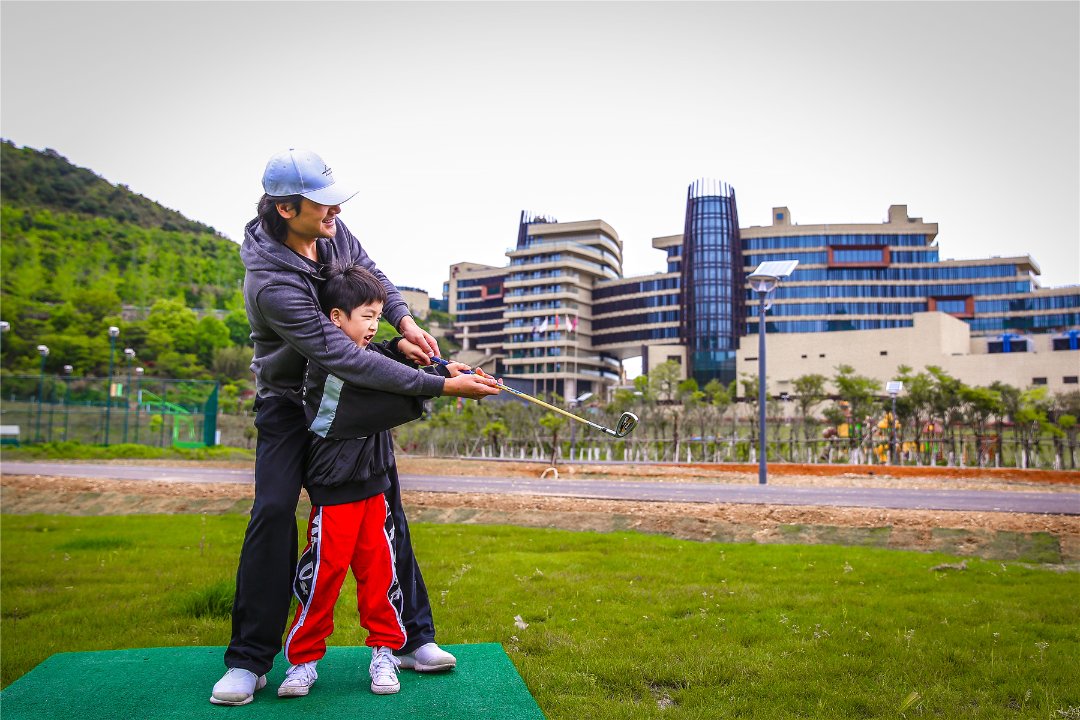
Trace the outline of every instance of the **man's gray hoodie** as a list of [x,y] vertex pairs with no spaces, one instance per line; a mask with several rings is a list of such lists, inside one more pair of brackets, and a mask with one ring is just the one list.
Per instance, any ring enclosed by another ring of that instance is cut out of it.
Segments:
[[[244,294],[254,351],[251,369],[255,373],[258,397],[287,396],[300,404],[306,361],[310,360],[349,384],[413,396],[442,396],[444,379],[407,366],[377,353],[363,351],[325,316],[319,306],[317,285],[325,281],[307,262],[283,244],[270,237],[256,218],[246,225],[241,255],[245,267]],[[408,313],[407,304],[396,288],[377,267],[343,223],[335,218],[337,230],[333,240],[317,239],[320,264],[361,265],[373,273],[385,286],[388,297],[382,314],[395,328]]]

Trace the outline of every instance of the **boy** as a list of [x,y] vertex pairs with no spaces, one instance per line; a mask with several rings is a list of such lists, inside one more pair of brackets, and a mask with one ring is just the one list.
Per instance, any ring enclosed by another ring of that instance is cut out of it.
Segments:
[[[392,653],[407,642],[402,616],[402,592],[395,569],[394,541],[395,527],[384,492],[391,486],[391,474],[396,471],[389,429],[422,415],[422,398],[351,386],[315,363],[309,361],[304,386],[304,406],[312,435],[303,482],[312,503],[307,546],[298,563],[293,589],[300,603],[283,649],[290,666],[277,694],[281,697],[305,696],[317,678],[316,663],[325,654],[326,638],[333,632],[333,610],[346,572],[351,567],[357,582],[357,600],[361,624],[368,632],[366,644],[372,648],[371,691],[379,695],[399,692],[398,659]],[[372,345],[387,294],[381,282],[361,265],[330,269],[320,293],[319,302],[328,319],[360,347],[411,365],[412,343],[403,338]],[[454,362],[447,370],[453,377],[469,367]]]

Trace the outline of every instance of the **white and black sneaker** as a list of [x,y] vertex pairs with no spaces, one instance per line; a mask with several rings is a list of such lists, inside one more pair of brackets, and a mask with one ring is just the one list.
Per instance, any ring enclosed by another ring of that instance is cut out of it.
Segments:
[[371,678],[371,691],[376,694],[393,694],[399,692],[400,688],[397,671],[399,661],[388,647],[373,647],[372,658],[369,670]]
[[299,697],[306,696],[318,677],[316,670],[317,660],[297,665],[291,665],[286,672],[286,678],[279,687],[277,693],[279,697]]

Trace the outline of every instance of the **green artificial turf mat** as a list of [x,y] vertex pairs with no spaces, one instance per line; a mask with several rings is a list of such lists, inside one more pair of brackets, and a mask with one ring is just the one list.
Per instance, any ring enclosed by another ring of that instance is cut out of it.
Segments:
[[418,673],[406,670],[400,671],[401,692],[395,695],[377,696],[370,692],[369,647],[330,647],[318,667],[319,679],[307,697],[280,699],[275,695],[288,664],[279,656],[263,690],[256,693],[253,703],[239,707],[214,706],[208,701],[212,687],[224,672],[222,647],[179,647],[54,654],[0,693],[0,707],[4,720],[45,720],[56,718],[83,720],[143,718],[197,720],[204,718],[294,718],[299,714],[323,717],[414,717],[426,720],[471,718],[532,719],[544,717],[509,658],[498,643],[446,646],[458,659],[458,668],[447,673]]

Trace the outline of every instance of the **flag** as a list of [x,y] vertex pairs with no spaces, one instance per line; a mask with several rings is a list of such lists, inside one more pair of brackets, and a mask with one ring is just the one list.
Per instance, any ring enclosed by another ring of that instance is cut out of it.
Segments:
[[549,318],[545,317],[540,324],[537,332],[542,334],[548,332],[548,319]]
[[578,325],[578,317],[574,315],[572,325],[571,331],[575,332]]
[[565,317],[565,321],[568,332],[573,332],[575,328],[575,324],[573,324],[571,320],[571,316],[567,313]]
[[556,313],[554,317],[554,327],[555,331],[559,331],[559,315]]

